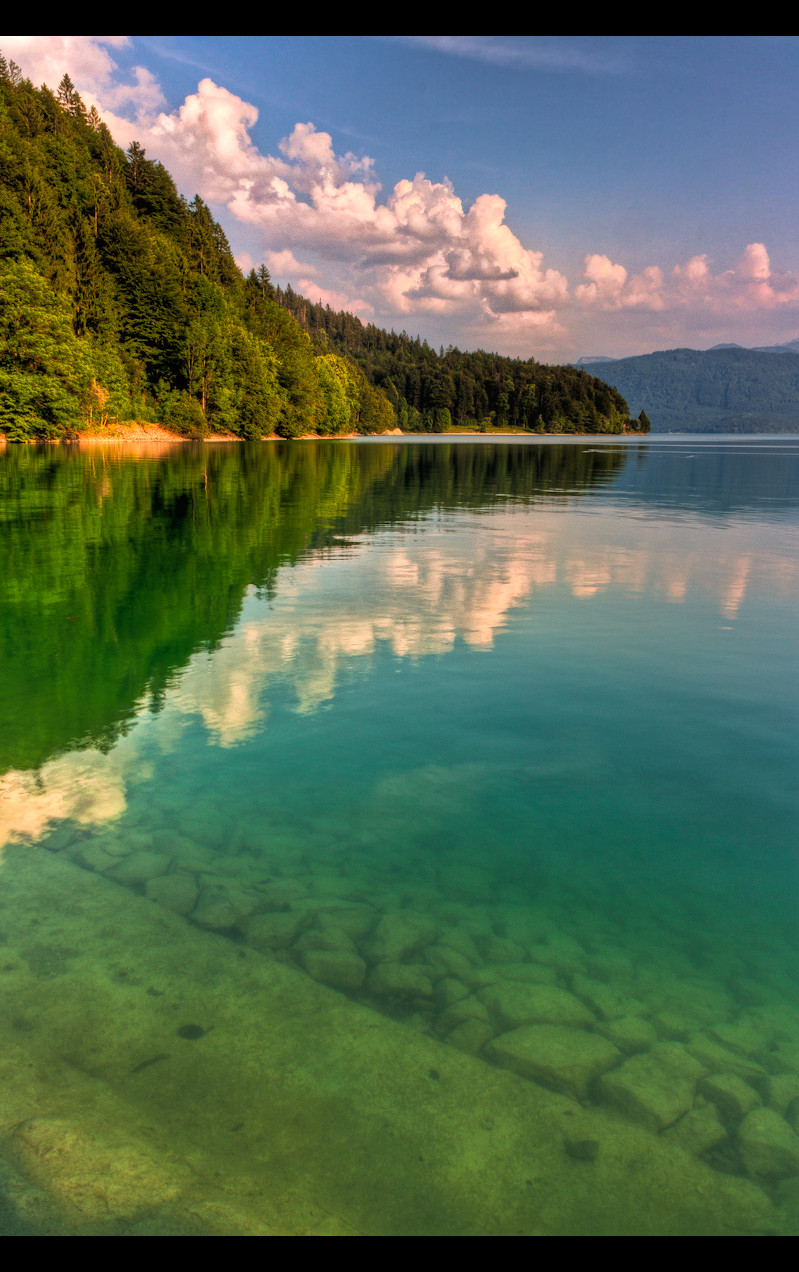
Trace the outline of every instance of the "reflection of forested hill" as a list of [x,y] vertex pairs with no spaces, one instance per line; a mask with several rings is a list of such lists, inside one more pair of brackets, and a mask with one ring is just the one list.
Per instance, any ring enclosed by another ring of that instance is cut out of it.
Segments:
[[593,452],[579,446],[309,444],[178,448],[166,458],[146,461],[120,454],[17,448],[0,458],[0,657],[6,673],[0,681],[0,768],[32,767],[68,745],[115,735],[144,694],[156,695],[197,649],[214,646],[236,621],[247,587],[274,588],[279,567],[341,537],[420,516],[435,508],[486,507],[501,498],[529,500],[554,489],[576,492],[607,483],[624,460],[619,452]]
[[602,363],[585,364],[590,372],[616,388],[627,399],[632,416],[645,408],[654,432],[785,433],[799,432],[799,353],[789,352],[774,353],[740,348],[724,348],[705,351],[676,349]]

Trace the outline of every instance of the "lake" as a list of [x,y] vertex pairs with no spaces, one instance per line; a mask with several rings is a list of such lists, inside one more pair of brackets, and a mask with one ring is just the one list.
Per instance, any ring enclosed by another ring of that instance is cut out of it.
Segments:
[[9,447],[0,457],[0,1225],[5,1234],[188,1235],[400,1235],[785,1234],[799,1230],[799,1004],[797,1000],[799,441],[788,437],[677,437],[504,441],[480,437],[157,447]]

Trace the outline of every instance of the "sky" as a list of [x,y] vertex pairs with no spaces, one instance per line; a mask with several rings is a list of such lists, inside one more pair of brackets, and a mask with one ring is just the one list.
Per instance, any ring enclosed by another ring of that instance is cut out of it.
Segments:
[[727,341],[755,347],[799,338],[799,142],[799,37],[269,36],[0,36],[0,50],[34,81],[55,87],[67,72],[88,105],[95,104],[120,146],[136,140],[169,170],[187,199],[199,192],[223,227],[242,269],[266,263],[275,282],[384,327],[464,349],[482,348],[544,362],[569,362],[588,355],[624,356],[677,347],[707,348]]

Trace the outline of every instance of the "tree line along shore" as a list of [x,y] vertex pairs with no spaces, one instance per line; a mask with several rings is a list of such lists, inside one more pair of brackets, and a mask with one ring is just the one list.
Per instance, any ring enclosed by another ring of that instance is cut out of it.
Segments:
[[245,276],[236,264],[223,230],[199,195],[190,201],[180,195],[170,174],[135,142],[124,152],[94,109],[88,110],[66,74],[56,90],[35,86],[0,52],[0,434],[8,441],[76,440],[157,425],[177,437],[286,438],[459,431],[579,434],[649,432],[646,413],[631,421],[626,402],[615,389],[580,369],[451,348],[434,350],[426,341],[382,329],[273,285],[265,265]]

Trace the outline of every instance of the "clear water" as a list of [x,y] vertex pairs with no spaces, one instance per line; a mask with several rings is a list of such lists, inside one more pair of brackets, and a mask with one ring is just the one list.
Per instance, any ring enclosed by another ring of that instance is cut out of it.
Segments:
[[799,1191],[799,1005],[796,998],[797,650],[799,444],[792,439],[683,438],[585,444],[419,441],[188,447],[145,455],[116,450],[10,449],[0,457],[0,852],[0,1063],[7,1078],[0,1127],[0,1190],[6,1231],[120,1233],[649,1233],[794,1232]]

